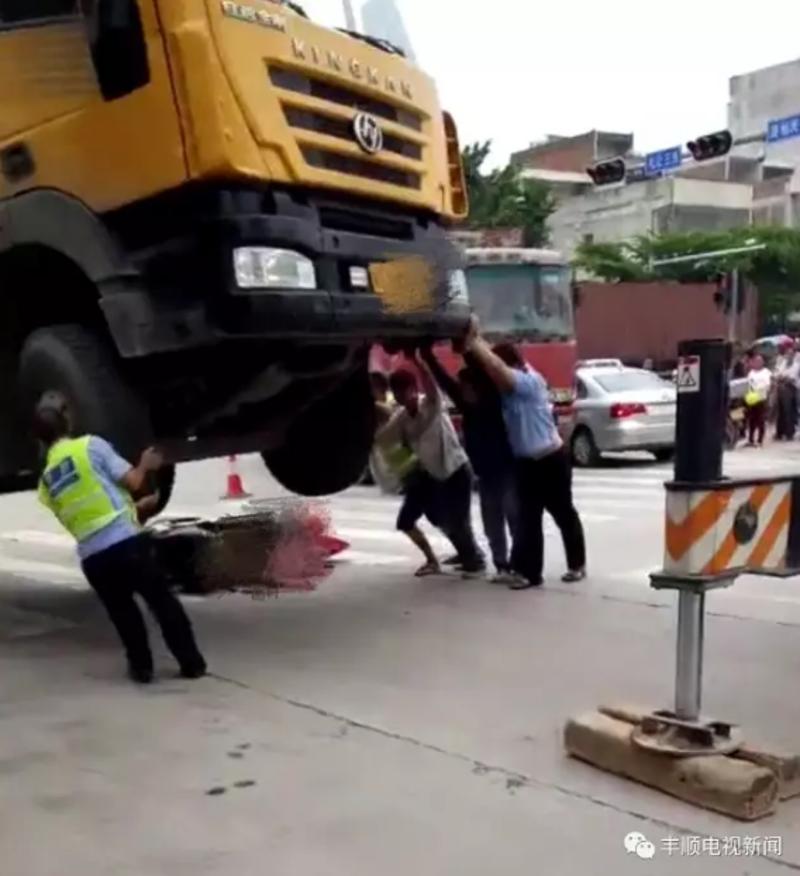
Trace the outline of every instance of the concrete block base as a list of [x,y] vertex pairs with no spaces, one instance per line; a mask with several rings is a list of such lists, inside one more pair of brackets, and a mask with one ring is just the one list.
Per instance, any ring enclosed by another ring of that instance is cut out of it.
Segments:
[[570,755],[605,770],[660,790],[685,801],[745,821],[753,821],[771,814],[776,807],[779,789],[777,776],[770,768],[747,760],[720,755],[680,758],[658,755],[640,748],[631,741],[633,723],[598,711],[569,720],[564,731],[565,748]]
[[[773,745],[747,740],[731,757],[743,760],[768,768],[776,775],[779,785],[778,795],[780,800],[788,800],[800,795],[800,754],[795,754],[784,751]],[[643,718],[653,710],[637,705],[616,705],[614,706],[599,706],[599,712],[610,717],[631,724],[639,724]]]
[[734,755],[734,757],[765,767],[773,771],[778,779],[779,787],[779,799],[787,800],[800,795],[800,755],[798,755],[767,748],[767,746],[747,741]]

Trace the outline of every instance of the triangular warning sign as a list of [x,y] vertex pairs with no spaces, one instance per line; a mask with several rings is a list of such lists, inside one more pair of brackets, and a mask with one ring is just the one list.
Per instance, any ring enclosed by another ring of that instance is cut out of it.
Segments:
[[694,370],[692,365],[688,364],[681,366],[678,378],[678,387],[682,389],[693,389],[698,387],[698,382],[693,372]]

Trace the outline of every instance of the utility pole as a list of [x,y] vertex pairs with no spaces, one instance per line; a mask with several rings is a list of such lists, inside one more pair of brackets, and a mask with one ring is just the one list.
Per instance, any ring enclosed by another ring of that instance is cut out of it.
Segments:
[[739,303],[741,299],[741,273],[738,268],[734,268],[731,273],[731,290],[730,311],[728,315],[728,340],[732,345],[737,341],[739,310]]

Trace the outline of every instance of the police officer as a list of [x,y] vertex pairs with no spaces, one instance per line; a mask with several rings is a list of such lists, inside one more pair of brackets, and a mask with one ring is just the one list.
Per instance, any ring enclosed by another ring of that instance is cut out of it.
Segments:
[[44,469],[39,485],[39,497],[78,543],[78,553],[84,573],[103,604],[122,641],[128,660],[128,673],[132,680],[145,684],[153,680],[153,659],[143,618],[134,598],[136,592],[142,597],[157,620],[167,645],[179,663],[181,674],[187,678],[198,678],[206,674],[206,663],[197,646],[190,622],[180,602],[170,590],[155,561],[150,542],[142,532],[140,520],[152,515],[155,503],[152,495],[143,499],[138,509],[133,497],[145,489],[149,474],[162,467],[163,461],[156,449],[145,450],[137,466],[131,466],[102,438],[91,435],[72,438],[66,407],[58,396],[48,395],[39,404],[35,413],[35,431],[46,452]]

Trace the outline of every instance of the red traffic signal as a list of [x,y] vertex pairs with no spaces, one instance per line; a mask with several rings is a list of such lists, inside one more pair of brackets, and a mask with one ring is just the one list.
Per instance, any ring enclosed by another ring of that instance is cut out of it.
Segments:
[[702,161],[727,155],[731,150],[733,143],[733,138],[730,130],[724,130],[699,137],[696,139],[687,143],[687,147],[695,161]]
[[620,158],[616,158],[610,160],[598,163],[586,169],[588,174],[596,186],[603,186],[624,181],[626,177],[627,169],[624,159]]

